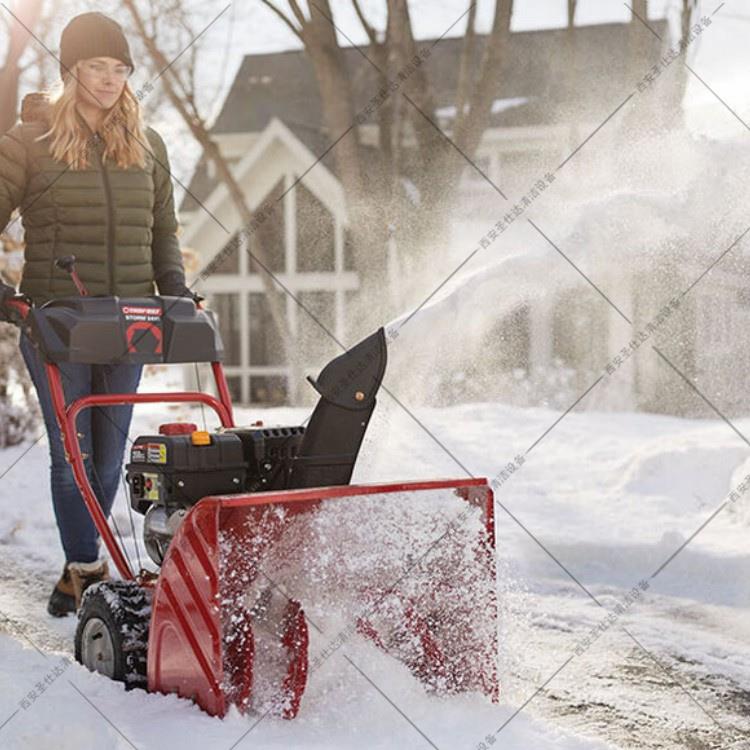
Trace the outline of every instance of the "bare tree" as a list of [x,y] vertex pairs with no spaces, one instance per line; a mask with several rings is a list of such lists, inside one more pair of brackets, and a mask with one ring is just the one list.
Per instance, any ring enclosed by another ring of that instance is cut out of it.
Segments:
[[[350,233],[356,263],[367,283],[374,285],[382,279],[384,250],[389,225],[399,225],[403,246],[427,247],[431,236],[440,236],[449,216],[460,176],[468,166],[457,149],[473,160],[481,138],[489,123],[498,73],[507,45],[513,1],[498,0],[491,32],[484,41],[480,60],[475,64],[478,47],[475,7],[468,14],[469,23],[460,61],[462,73],[456,96],[456,117],[450,135],[453,145],[435,128],[435,91],[424,64],[417,67],[403,83],[398,75],[421,50],[414,37],[409,5],[405,0],[387,0],[387,19],[383,31],[371,25],[359,0],[350,0],[370,43],[364,50],[380,88],[398,80],[400,84],[399,94],[388,96],[376,112],[378,160],[368,160],[360,128],[354,126],[357,114],[351,70],[339,41],[330,0],[317,0],[304,10],[297,0],[290,0],[286,10],[270,0],[261,1],[300,39],[311,62],[321,97],[325,130],[332,142],[339,137],[332,154],[347,198]],[[171,66],[157,32],[165,17],[194,34],[184,0],[172,0],[168,8],[148,17],[134,0],[123,0],[138,36],[142,39],[155,70],[163,71],[161,78],[167,98],[202,147],[206,159],[215,163],[217,178],[225,184],[245,226],[251,223],[254,217],[237,182],[196,103],[193,48],[175,64]],[[292,337],[283,311],[283,299],[269,274],[261,274],[274,324],[285,337],[287,361],[293,361]],[[252,252],[265,267],[271,267],[264,248],[252,237]],[[411,192],[405,189],[406,168],[419,196],[416,206]]]
[[23,69],[20,64],[20,60],[26,51],[32,38],[24,26],[32,30],[36,29],[39,24],[42,12],[43,0],[28,0],[13,11],[21,23],[6,12],[0,13],[0,21],[5,28],[8,38],[8,45],[4,62],[0,68],[0,133],[4,133],[12,127],[16,120],[16,114],[18,110],[19,82]]
[[[4,9],[0,14],[0,21],[7,34],[8,41],[0,73],[0,133],[5,133],[16,123],[19,106],[21,76],[29,67],[35,69],[39,83],[43,82],[48,53],[35,42],[32,49],[36,54],[23,66],[21,61],[34,39],[29,31],[45,37],[50,18],[43,18],[43,0],[30,0],[13,8],[13,14]],[[18,348],[18,330],[11,325],[0,323],[0,449],[23,442],[30,436],[39,420],[38,404],[24,363]],[[19,284],[24,244],[17,231],[11,232],[10,227],[0,227],[0,276],[6,283]],[[18,213],[16,212],[10,223],[18,229]]]
[[[387,97],[377,111],[378,163],[375,167],[367,162],[362,146],[363,128],[353,128],[357,115],[351,72],[336,32],[336,21],[329,0],[317,0],[306,9],[296,0],[288,0],[286,10],[275,0],[262,0],[263,4],[300,39],[314,71],[322,103],[325,126],[332,141],[346,132],[333,150],[336,166],[346,194],[357,267],[369,270],[370,283],[378,283],[377,259],[381,258],[389,223],[407,231],[401,242],[416,249],[428,247],[431,240],[443,233],[456,197],[460,176],[468,167],[464,156],[473,161],[483,134],[489,125],[500,68],[507,51],[513,0],[497,0],[490,33],[482,41],[481,58],[477,61],[480,44],[476,30],[476,4],[472,4],[467,14],[467,24],[460,57],[458,83],[455,95],[455,118],[447,140],[435,127],[435,83],[422,63],[403,81],[398,76],[422,47],[415,39],[408,0],[387,0],[385,29],[380,34],[368,20],[358,0],[350,1],[370,43],[362,49],[380,87],[399,82],[398,92]],[[408,178],[414,183],[420,197],[416,206],[401,185],[409,166]]]

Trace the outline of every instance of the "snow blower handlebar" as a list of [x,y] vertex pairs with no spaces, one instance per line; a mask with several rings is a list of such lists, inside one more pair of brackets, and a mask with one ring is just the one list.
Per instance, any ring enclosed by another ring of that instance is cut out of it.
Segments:
[[26,295],[17,293],[15,288],[0,282],[0,322],[7,322],[12,324],[19,325],[25,320],[32,306],[32,300]]
[[[33,305],[32,299],[27,295],[16,292],[15,288],[0,281],[0,322],[6,322],[20,326],[26,319]],[[76,258],[73,254],[59,258],[55,262],[56,267],[70,274],[80,296],[88,296],[88,292],[77,273],[75,266]]]
[[[136,577],[114,536],[88,477],[78,437],[77,418],[82,411],[89,408],[149,403],[200,403],[213,409],[224,428],[234,427],[231,396],[221,362],[212,360],[220,352],[212,352],[211,365],[218,398],[204,392],[134,393],[94,394],[67,403],[58,361],[49,355],[48,342],[44,342],[40,325],[46,316],[54,315],[55,308],[34,308],[32,300],[26,295],[16,293],[14,288],[0,282],[0,320],[11,323],[28,331],[36,345],[41,348],[52,401],[62,438],[65,454],[84,502],[118,571],[124,580],[132,580]],[[93,300],[75,272],[75,256],[69,256],[57,260],[57,267],[70,273],[81,297]],[[123,359],[130,355],[123,349]],[[196,308],[200,309],[199,303],[194,300]]]
[[76,257],[75,255],[69,255],[58,258],[55,262],[57,268],[66,272],[69,274],[80,296],[88,296],[88,291],[79,276],[75,267]]

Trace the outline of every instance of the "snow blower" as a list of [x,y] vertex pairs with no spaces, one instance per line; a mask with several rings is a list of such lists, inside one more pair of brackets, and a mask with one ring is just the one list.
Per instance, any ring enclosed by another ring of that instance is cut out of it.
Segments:
[[[352,636],[400,661],[430,690],[440,694],[474,691],[498,700],[493,498],[486,479],[460,479],[357,485],[349,484],[386,366],[386,343],[383,328],[329,363],[311,383],[320,397],[307,426],[235,426],[230,395],[221,362],[224,351],[214,315],[187,297],[120,298],[84,295],[50,301],[38,308],[20,294],[4,304],[42,354],[65,449],[82,498],[122,579],[90,586],[82,599],[75,639],[75,658],[89,669],[126,685],[191,699],[211,715],[224,716],[231,706],[292,718],[297,714],[308,680]],[[102,511],[86,471],[77,433],[76,418],[85,409],[144,403],[197,403],[212,408],[222,426],[211,433],[187,423],[162,424],[157,433],[133,440],[126,472],[130,505],[144,517],[144,544],[155,568],[134,571]],[[211,363],[216,393],[184,392],[91,395],[66,404],[59,364],[66,363]],[[74,274],[73,258],[59,265]]]

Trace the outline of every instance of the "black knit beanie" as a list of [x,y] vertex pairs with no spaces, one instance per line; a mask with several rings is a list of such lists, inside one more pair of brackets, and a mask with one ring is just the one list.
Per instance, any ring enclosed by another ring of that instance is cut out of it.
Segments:
[[120,25],[112,19],[99,12],[88,12],[74,17],[63,30],[60,43],[60,73],[62,78],[67,69],[71,69],[79,60],[97,57],[111,57],[122,61],[134,69],[128,43]]

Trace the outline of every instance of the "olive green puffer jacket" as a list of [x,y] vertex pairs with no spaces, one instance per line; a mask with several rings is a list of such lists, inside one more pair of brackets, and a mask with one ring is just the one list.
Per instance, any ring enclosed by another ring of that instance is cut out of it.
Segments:
[[[50,156],[47,139],[39,143],[33,140],[49,128],[49,101],[46,95],[37,93],[24,98],[21,121],[0,138],[0,230],[6,226],[14,209],[20,206],[25,232],[25,261],[21,289],[39,305],[51,299],[78,294],[69,275],[55,266],[56,258],[75,254],[78,274],[91,295],[144,296],[154,294],[155,280],[162,293],[181,293],[174,288],[184,286],[184,269],[176,233],[178,229],[167,152],[163,139],[154,129],[147,128],[146,168],[121,169],[114,163],[102,164],[103,145],[97,136],[92,143],[90,163],[86,170],[75,170]],[[83,118],[78,114],[82,126],[89,136],[94,136]]]

